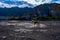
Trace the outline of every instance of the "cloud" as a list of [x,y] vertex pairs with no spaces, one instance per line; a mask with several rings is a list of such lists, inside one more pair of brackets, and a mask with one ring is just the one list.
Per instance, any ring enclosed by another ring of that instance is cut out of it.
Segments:
[[33,5],[38,5],[46,3],[49,3],[53,0],[9,0],[12,1],[24,1]]
[[[36,6],[41,5],[39,4],[50,3],[60,3],[60,0],[0,0],[0,7],[4,8],[4,7],[8,8],[15,7],[23,8],[26,7],[33,7],[28,5],[29,4]],[[22,5],[19,4],[18,6],[17,3],[18,5],[17,1],[20,2],[18,1],[23,1],[29,3],[27,4],[23,3]],[[10,3],[12,4],[3,3],[6,1],[8,2],[13,1],[14,3],[14,4]],[[16,2],[17,4],[15,4]]]
[[4,3],[0,2],[0,7],[5,8],[5,7],[8,8],[15,7],[17,5],[11,5]]
[[33,5],[38,5],[46,3],[49,3],[53,0],[4,0],[7,1],[14,1],[15,2],[20,1],[24,1]]
[[31,7],[29,5],[24,4],[22,5],[17,6],[20,8],[29,7]]
[[60,0],[57,1],[55,2],[60,4]]
[[49,3],[53,0],[46,0],[42,2],[42,0],[39,0],[37,3],[36,0],[31,0],[33,1],[29,0],[23,0],[29,3],[34,5],[38,5],[46,3]]
[[52,0],[51,3],[60,3],[60,0]]
[[26,7],[30,7],[30,6],[26,4],[18,5],[8,4],[0,2],[0,7],[4,8],[8,8],[17,7],[22,8]]

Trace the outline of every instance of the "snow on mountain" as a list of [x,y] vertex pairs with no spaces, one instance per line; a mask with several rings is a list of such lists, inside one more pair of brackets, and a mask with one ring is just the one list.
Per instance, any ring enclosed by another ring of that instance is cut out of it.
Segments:
[[32,7],[30,8],[37,6],[41,4],[48,3],[60,3],[60,0],[0,0],[0,7],[5,8],[3,7],[9,8],[14,7],[18,7],[22,8],[27,7]]

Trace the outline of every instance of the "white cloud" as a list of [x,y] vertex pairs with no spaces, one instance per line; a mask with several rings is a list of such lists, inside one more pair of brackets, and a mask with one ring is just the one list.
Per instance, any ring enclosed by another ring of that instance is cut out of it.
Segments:
[[49,3],[53,0],[45,0],[43,3],[42,0],[40,0],[37,2],[34,0],[23,0],[29,3],[34,5],[38,5],[46,3]]
[[9,0],[12,1],[24,1],[31,4],[36,5],[38,5],[46,3],[49,3],[53,0],[46,0],[42,2],[42,0],[38,0],[38,2],[35,1],[37,0]]
[[15,5],[11,5],[4,3],[0,2],[0,7],[5,8],[3,7],[10,8],[14,6]]
[[29,7],[29,5],[24,4],[22,5],[17,6],[20,8]]
[[60,0],[58,1],[55,2],[60,4]]
[[[44,0],[42,3],[42,0],[38,0],[36,3],[36,0],[4,0],[6,1],[10,2],[8,1],[13,1],[17,3],[17,1],[24,1],[30,4],[35,6],[46,3],[50,3],[55,1],[51,0]],[[18,5],[14,4],[15,5],[11,4],[8,4],[0,2],[0,7],[5,8],[3,7],[9,8],[14,7],[18,7],[22,8],[27,7],[32,7],[27,4]],[[56,1],[55,0],[56,3],[60,3],[60,0]],[[4,2],[4,1],[3,0],[3,2]]]
[[[15,1],[13,2],[20,1],[24,1],[31,4],[36,5],[38,5],[46,3],[49,3],[53,0],[43,0],[45,1],[41,0],[37,0],[39,2],[36,2],[36,0],[6,0],[7,1]],[[42,1],[43,1],[43,2],[42,3]]]
[[0,2],[0,7],[4,8],[7,7],[5,8],[17,7],[21,8],[28,7],[30,6],[26,4],[18,5],[16,5],[8,4]]
[[24,1],[22,0],[3,0],[6,1]]

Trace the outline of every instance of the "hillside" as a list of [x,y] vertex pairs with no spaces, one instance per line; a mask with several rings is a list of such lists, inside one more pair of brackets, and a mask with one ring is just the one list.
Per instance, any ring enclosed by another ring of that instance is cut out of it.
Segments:
[[27,7],[23,8],[13,7],[11,8],[0,8],[0,16],[13,16],[20,15],[24,15],[22,14],[28,11],[32,9]]
[[[27,12],[28,16],[29,14],[29,17],[33,18],[32,17],[52,17],[54,20],[54,17],[57,19],[60,19],[60,8],[60,4],[54,3],[52,4],[43,4],[36,7],[31,10],[32,11]],[[42,19],[43,19],[44,18],[42,18]],[[58,17],[59,17],[59,18],[58,18]]]
[[[7,16],[8,17],[8,19],[11,19],[11,16],[12,16],[12,19],[15,19],[16,16],[18,19],[22,19],[22,20],[31,20],[32,18],[34,18],[34,17],[40,17],[40,19],[45,20],[47,19],[47,20],[54,19],[54,20],[57,19],[57,20],[60,20],[60,4],[57,4],[57,3],[52,3],[52,4],[43,4],[36,7],[35,8],[28,8],[26,7],[26,8],[18,8],[18,7],[13,7],[13,8],[0,8],[0,16],[4,16],[5,17]],[[18,17],[17,17],[18,16]]]

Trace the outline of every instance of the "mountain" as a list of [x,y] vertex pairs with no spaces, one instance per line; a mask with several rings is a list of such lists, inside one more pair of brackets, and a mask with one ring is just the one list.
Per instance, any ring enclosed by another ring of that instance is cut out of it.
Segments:
[[46,2],[46,4],[42,4],[33,8],[27,8],[29,7],[21,8],[17,7],[7,8],[0,8],[0,16],[9,16],[7,17],[12,16],[19,16],[24,19],[26,18],[27,19],[32,19],[34,17],[39,17],[37,16],[42,17],[55,16],[53,17],[57,16],[60,17],[60,4],[56,3],[47,4]]
[[32,8],[25,7],[25,8],[13,7],[11,8],[0,8],[0,16],[17,16],[17,15],[21,16],[25,13],[32,9]]
[[[60,4],[57,3],[51,3],[51,4],[43,4],[43,5],[40,5],[36,7],[33,9],[35,13],[37,12],[38,15],[40,16],[41,15],[41,16],[60,16],[60,12],[59,11],[60,11]],[[39,14],[41,14],[39,15]]]
[[54,3],[50,4],[43,4],[38,6],[34,8],[30,11],[27,13],[32,15],[35,16],[60,16],[60,4]]

